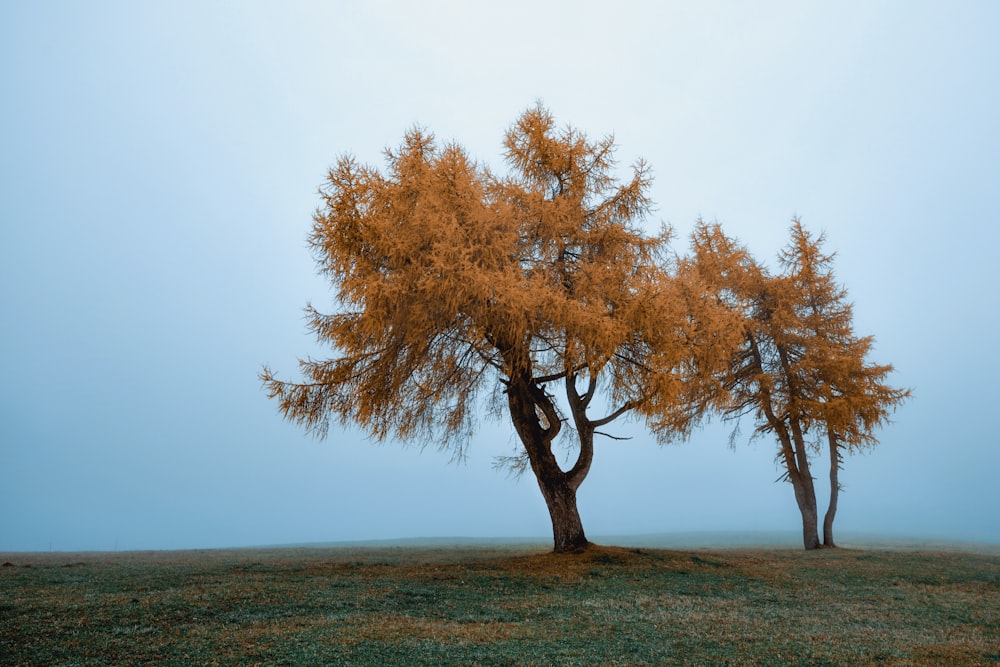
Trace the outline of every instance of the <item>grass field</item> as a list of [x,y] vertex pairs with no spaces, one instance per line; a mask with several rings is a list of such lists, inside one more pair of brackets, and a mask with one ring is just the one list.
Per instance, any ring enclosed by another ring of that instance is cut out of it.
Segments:
[[537,546],[457,547],[332,548],[93,554],[0,554],[0,665],[290,665],[341,664],[374,665],[703,665],[707,664],[816,665],[994,665],[1000,663],[1000,555],[993,553],[887,550],[708,549],[687,551],[596,547],[583,554],[556,556]]

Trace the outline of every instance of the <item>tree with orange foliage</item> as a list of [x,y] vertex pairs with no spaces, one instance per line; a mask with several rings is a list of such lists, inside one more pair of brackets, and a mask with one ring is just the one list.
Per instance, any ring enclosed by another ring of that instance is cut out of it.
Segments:
[[870,363],[866,360],[873,346],[873,336],[857,337],[853,330],[853,306],[847,299],[846,289],[836,284],[832,266],[835,254],[823,254],[824,235],[814,238],[796,217],[792,223],[789,243],[779,256],[780,263],[797,296],[796,312],[806,344],[799,365],[803,378],[801,383],[810,389],[802,399],[810,420],[809,426],[824,431],[829,457],[830,500],[823,524],[823,546],[836,547],[833,528],[841,488],[839,478],[844,454],[871,448],[878,443],[873,432],[887,423],[890,413],[910,396],[910,390],[891,387],[886,381],[894,366]]
[[[461,455],[471,439],[483,402],[492,395],[495,414],[507,410],[523,449],[514,466],[533,471],[551,516],[555,552],[573,551],[589,545],[577,509],[577,491],[591,467],[597,430],[629,412],[644,416],[663,439],[687,432],[701,414],[696,366],[720,357],[725,334],[714,331],[714,303],[672,271],[667,249],[669,232],[647,238],[637,226],[649,212],[649,171],[644,162],[637,162],[627,183],[616,181],[613,138],[593,142],[571,126],[558,132],[551,114],[538,104],[524,112],[505,135],[504,145],[511,176],[499,177],[471,160],[459,145],[438,146],[430,134],[410,130],[398,150],[386,152],[386,173],[344,156],[329,173],[309,241],[321,270],[333,283],[340,307],[330,315],[307,308],[312,332],[341,353],[334,359],[300,361],[304,382],[285,382],[265,368],[261,377],[285,417],[323,436],[331,418],[361,426],[379,441],[390,437],[436,443]],[[559,433],[575,434],[576,460],[563,470],[552,448]],[[599,404],[606,407],[597,417],[590,414]]]
[[693,263],[699,276],[713,287],[718,302],[740,316],[743,339],[733,352],[730,364],[713,379],[724,416],[735,420],[752,413],[758,433],[774,433],[779,445],[778,458],[784,466],[784,478],[792,484],[803,525],[803,542],[806,550],[820,547],[817,502],[810,465],[810,451],[818,451],[817,439],[825,434],[830,450],[831,501],[824,522],[824,544],[834,547],[833,526],[839,492],[839,474],[843,452],[875,445],[874,430],[886,423],[889,412],[909,396],[909,390],[890,388],[884,381],[893,367],[868,364],[866,360],[873,340],[853,335],[853,314],[844,289],[833,282],[832,255],[822,254],[823,237],[813,238],[796,218],[792,223],[790,244],[778,255],[782,273],[774,276],[755,260],[743,246],[725,235],[719,225],[699,224],[692,236]]

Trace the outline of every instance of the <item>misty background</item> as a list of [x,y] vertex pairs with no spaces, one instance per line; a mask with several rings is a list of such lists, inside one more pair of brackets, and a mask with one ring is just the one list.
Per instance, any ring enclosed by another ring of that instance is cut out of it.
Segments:
[[[878,338],[872,360],[897,366],[890,383],[914,389],[873,452],[846,460],[837,527],[840,532],[1000,543],[1000,449],[996,429],[1000,148],[1000,4],[992,2],[591,2],[34,2],[15,0],[0,4],[0,513],[0,550],[87,550],[193,548],[419,537],[551,537],[548,514],[533,478],[510,479],[492,468],[493,456],[513,454],[516,440],[508,423],[484,423],[465,463],[449,465],[450,453],[389,443],[375,447],[355,430],[334,428],[323,442],[282,421],[256,376],[266,362],[284,379],[296,379],[298,357],[330,355],[307,334],[302,308],[331,306],[329,286],[318,276],[305,242],[327,168],[345,151],[376,165],[410,126],[423,126],[500,172],[502,132],[539,98],[558,118],[596,137],[614,133],[623,169],[641,155],[653,166],[656,210],[648,225],[672,224],[682,252],[695,219],[717,220],[762,259],[774,260],[795,214],[838,253],[835,268],[855,305],[855,330]],[[580,513],[589,536],[702,531],[799,531],[800,521],[790,485],[781,483],[770,438],[728,448],[729,427],[714,422],[683,443],[660,448],[640,425],[618,422],[610,431],[631,441],[598,440],[593,470],[579,492]],[[821,512],[826,503],[826,458],[814,462]]]

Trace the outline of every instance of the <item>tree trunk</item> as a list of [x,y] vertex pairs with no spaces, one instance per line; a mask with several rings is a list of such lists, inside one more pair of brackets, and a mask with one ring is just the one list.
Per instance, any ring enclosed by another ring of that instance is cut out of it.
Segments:
[[765,413],[773,427],[780,444],[781,455],[786,467],[788,481],[792,484],[795,497],[802,519],[803,539],[804,548],[808,550],[819,548],[818,521],[817,505],[814,486],[804,449],[804,444],[801,430],[793,419],[791,436],[785,423],[776,418],[769,404],[765,404]]
[[[808,550],[817,549],[821,547],[818,531],[818,514],[814,492],[810,503],[809,490],[803,481],[799,480],[797,484],[793,482],[802,520],[803,540],[804,548]],[[810,479],[808,486],[812,486]]]
[[803,523],[803,538],[804,548],[808,550],[820,548],[821,544],[818,531],[818,513],[815,489],[809,466],[807,453],[804,438],[798,419],[792,418],[790,422],[795,449],[796,474],[791,476]]
[[549,396],[528,377],[522,376],[509,384],[507,391],[511,416],[516,430],[527,453],[532,469],[548,508],[553,529],[554,551],[558,553],[582,550],[589,546],[577,508],[576,491],[589,469],[593,451],[591,434],[588,442],[581,441],[581,455],[574,467],[568,473],[562,470],[551,450],[551,443],[561,428],[559,414]]
[[796,467],[789,466],[789,480],[792,484],[797,504],[802,520],[803,545],[806,550],[816,549],[820,547],[818,531],[818,513],[814,488],[807,468],[805,475]]
[[549,511],[553,530],[554,552],[559,553],[578,551],[586,548],[589,544],[584,531],[577,507],[576,490],[563,481],[547,480],[539,477],[538,482]]
[[[814,486],[809,467],[801,425],[795,415],[779,417],[773,406],[771,392],[766,384],[761,384],[760,406],[769,424],[779,439],[781,455],[786,467],[788,479],[792,484],[796,500],[802,519],[804,549],[809,550],[819,548],[820,544],[818,532],[818,513]],[[784,348],[777,346],[784,374],[787,379],[790,393],[796,395],[791,366]],[[760,375],[764,374],[760,349],[753,335],[748,335],[755,368]]]
[[830,496],[829,505],[824,519],[823,530],[823,546],[828,547],[835,547],[833,525],[837,509],[840,488],[839,481],[839,471],[841,458],[839,451],[839,444],[834,433],[828,431],[828,437],[830,457]]

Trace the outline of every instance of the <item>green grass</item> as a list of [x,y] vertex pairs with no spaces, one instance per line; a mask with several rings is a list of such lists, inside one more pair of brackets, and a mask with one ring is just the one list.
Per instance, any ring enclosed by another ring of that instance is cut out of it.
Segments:
[[992,665],[1000,663],[1000,556],[995,553],[837,550],[810,551],[761,549],[677,551],[597,547],[583,554],[556,556],[533,546],[445,548],[294,549],[114,554],[2,554],[10,564],[0,568],[0,665],[248,665],[347,664],[370,665],[702,665],[706,664],[805,665]]

